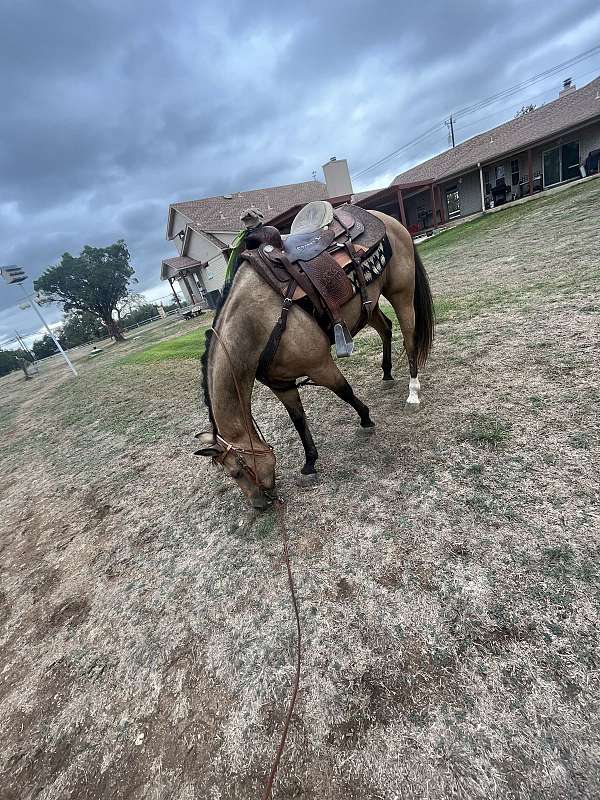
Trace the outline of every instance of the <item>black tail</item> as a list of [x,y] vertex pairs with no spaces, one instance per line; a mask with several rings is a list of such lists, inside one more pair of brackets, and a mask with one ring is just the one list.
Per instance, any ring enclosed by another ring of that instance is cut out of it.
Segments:
[[417,362],[420,368],[425,365],[433,344],[435,325],[435,312],[428,277],[416,248],[413,243],[414,252],[415,272],[414,306],[415,314],[415,326],[414,339]]

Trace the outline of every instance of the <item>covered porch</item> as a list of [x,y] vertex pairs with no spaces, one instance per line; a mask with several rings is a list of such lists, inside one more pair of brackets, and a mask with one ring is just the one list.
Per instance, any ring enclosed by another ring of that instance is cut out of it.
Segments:
[[201,262],[187,256],[180,256],[163,260],[161,266],[161,280],[168,281],[175,300],[181,310],[183,307],[174,285],[176,281],[186,301],[185,313],[199,313],[207,308],[206,293],[201,271],[204,266]]
[[369,210],[376,210],[387,214],[401,221],[413,237],[431,234],[440,225],[445,225],[448,219],[453,214],[448,214],[448,207],[444,200],[440,186],[432,181],[425,182],[397,184],[378,191],[358,195],[354,200],[354,204]]

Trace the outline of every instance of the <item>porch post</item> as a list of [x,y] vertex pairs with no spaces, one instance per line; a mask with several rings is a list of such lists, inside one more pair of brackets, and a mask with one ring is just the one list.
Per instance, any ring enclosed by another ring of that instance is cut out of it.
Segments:
[[173,279],[169,276],[168,280],[173,294],[176,302],[179,308],[181,308],[181,303],[173,285]]
[[402,192],[399,188],[397,195],[397,199],[399,210],[400,218],[403,225],[408,228]]
[[529,193],[530,197],[533,193],[533,182],[532,159],[532,151],[530,147],[527,152],[528,160],[528,171]]
[[480,161],[478,164],[480,180],[481,203],[482,207],[482,212],[485,212],[485,198],[484,187],[482,167]]
[[431,197],[433,228],[436,229],[437,227],[437,219],[435,193],[435,188],[433,182],[430,186],[431,193]]
[[438,191],[440,207],[441,225],[445,224],[446,220],[445,217],[445,213],[443,201],[441,193],[441,186],[437,186]]

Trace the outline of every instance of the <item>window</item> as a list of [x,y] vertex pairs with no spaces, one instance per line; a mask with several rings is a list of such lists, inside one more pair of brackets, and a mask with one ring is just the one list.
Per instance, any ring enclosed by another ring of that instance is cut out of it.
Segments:
[[448,217],[452,218],[460,216],[460,195],[457,185],[451,188],[446,190],[446,199],[448,210]]
[[573,141],[543,152],[543,183],[544,187],[552,186],[564,181],[578,177],[580,176],[579,165],[579,141]]
[[562,180],[564,181],[578,177],[580,177],[579,162],[580,157],[579,152],[579,141],[574,141],[561,146],[561,152]]
[[519,183],[520,177],[519,160],[514,158],[511,162],[511,182],[513,186],[517,186]]
[[496,184],[500,181],[504,181],[505,176],[504,167],[503,165],[499,165],[495,167],[495,172]]
[[489,170],[484,170],[483,173],[483,178],[485,186],[485,191],[486,195],[491,193],[491,189],[490,174]]

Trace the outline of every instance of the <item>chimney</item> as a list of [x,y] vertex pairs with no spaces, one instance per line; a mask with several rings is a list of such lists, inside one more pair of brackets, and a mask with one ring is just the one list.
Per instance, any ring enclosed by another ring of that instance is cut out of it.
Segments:
[[352,184],[346,159],[338,160],[334,155],[329,162],[322,167],[327,188],[328,197],[331,198],[347,195],[351,195],[353,192]]
[[572,82],[572,78],[566,78],[563,82],[563,88],[559,93],[559,97],[564,96],[562,95],[570,94],[576,91],[576,86]]

